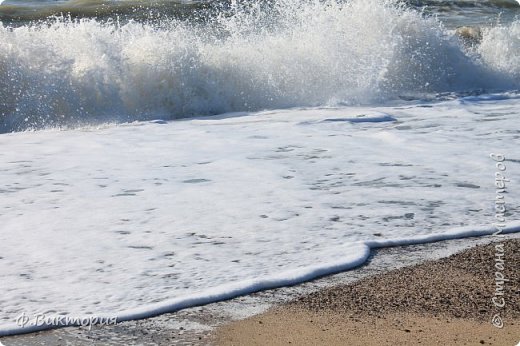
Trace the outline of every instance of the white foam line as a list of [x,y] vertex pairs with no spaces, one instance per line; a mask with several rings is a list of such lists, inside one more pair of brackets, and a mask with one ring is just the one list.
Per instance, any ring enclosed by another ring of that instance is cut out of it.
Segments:
[[[106,320],[116,317],[118,322],[142,319],[173,312],[188,308],[226,300],[260,291],[294,285],[320,277],[352,269],[361,265],[366,261],[370,254],[370,250],[378,248],[423,244],[441,241],[491,235],[498,231],[494,228],[486,228],[462,227],[449,230],[441,234],[436,234],[421,236],[405,239],[390,239],[386,240],[362,242],[351,244],[361,250],[355,255],[347,256],[349,260],[336,261],[280,273],[268,277],[246,280],[220,286],[189,295],[172,299],[167,301],[121,312],[115,315],[97,315],[96,317]],[[13,323],[13,324],[0,329],[0,336],[5,336],[28,333],[68,326],[79,326],[75,323],[58,326],[51,325],[31,326],[21,327]],[[520,222],[516,222],[503,229],[502,234],[506,234],[520,232]]]
[[[459,239],[491,235],[496,233],[498,229],[492,228],[475,228],[470,226],[468,227],[464,227],[454,228],[440,234],[433,234],[414,237],[406,239],[375,240],[366,242],[364,243],[372,249],[388,247],[424,244],[447,240]],[[520,222],[509,223],[508,227],[504,228],[500,234],[506,234],[520,232]]]

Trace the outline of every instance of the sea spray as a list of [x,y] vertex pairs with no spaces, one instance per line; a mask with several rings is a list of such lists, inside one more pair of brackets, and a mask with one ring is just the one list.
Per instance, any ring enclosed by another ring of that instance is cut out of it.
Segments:
[[[344,3],[333,0],[319,1],[280,0],[272,2],[233,2],[209,23],[192,22],[172,19],[145,24],[133,22],[120,24],[116,21],[77,20],[57,18],[41,23],[12,28],[0,26],[0,96],[1,132],[64,125],[78,125],[108,121],[127,121],[160,118],[167,119],[239,111],[342,104],[374,104],[409,94],[508,88],[513,85],[506,71],[511,65],[518,70],[518,62],[505,56],[501,60],[484,53],[484,64],[467,54],[459,41],[447,33],[439,22],[401,4],[387,0],[355,0]],[[487,52],[494,39],[484,37],[482,52]]]
[[478,50],[484,62],[495,69],[516,78],[517,83],[520,78],[520,21],[516,21],[506,25],[499,25],[495,27],[485,29],[482,42],[478,48]]

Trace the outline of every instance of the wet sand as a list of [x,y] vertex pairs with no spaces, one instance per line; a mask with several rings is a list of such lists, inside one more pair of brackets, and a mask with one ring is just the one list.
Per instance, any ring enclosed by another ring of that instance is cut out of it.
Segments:
[[[520,324],[506,315],[504,329],[498,330],[489,323],[492,311],[491,298],[482,293],[480,298],[488,311],[480,314],[485,321],[463,320],[470,324],[452,323],[453,317],[432,318],[414,314],[406,316],[401,312],[414,308],[409,306],[400,310],[385,303],[392,297],[391,281],[400,279],[388,271],[401,268],[397,273],[411,273],[423,263],[427,260],[430,268],[437,268],[431,263],[443,263],[445,257],[480,244],[484,245],[501,239],[493,237],[480,237],[374,250],[369,260],[361,267],[294,286],[259,292],[229,300],[191,308],[142,320],[123,322],[113,326],[73,327],[57,329],[48,331],[0,338],[1,342],[7,346],[63,345],[192,345],[225,344],[247,345],[254,344],[309,344],[318,345],[331,344],[370,345],[367,335],[374,335],[384,328],[388,343],[428,345],[426,341],[406,338],[423,336],[427,340],[441,340],[445,330],[452,328],[460,331],[469,328],[483,329],[481,340],[499,345],[497,337],[506,333],[515,333],[519,342],[518,331]],[[478,271],[485,266],[492,270],[494,254],[479,252],[481,259],[465,258],[472,264],[461,269]],[[508,249],[506,263],[510,271],[518,266],[518,245],[520,234],[510,234],[506,239],[516,239],[513,253]],[[515,308],[518,312],[518,269],[514,276],[514,282],[507,286],[508,305],[516,301]],[[414,285],[409,284],[413,276],[402,276],[403,285],[420,289],[421,283],[416,280]],[[494,277],[486,278],[492,292],[494,288]],[[444,277],[442,269],[438,267],[436,276]],[[374,292],[379,292],[381,300],[374,300]],[[396,291],[397,296],[406,297],[405,292]],[[423,276],[432,276],[434,272],[425,271]],[[439,337],[434,329],[442,331]],[[453,345],[456,341],[451,341],[444,344]],[[345,335],[353,338],[346,342]],[[373,341],[383,346],[385,342]],[[344,312],[352,310],[352,316]],[[451,287],[447,281],[444,288]],[[382,291],[380,286],[388,286]],[[387,317],[381,320],[382,313]],[[507,342],[502,345],[515,345]],[[475,342],[466,342],[469,346]]]
[[[294,301],[251,318],[225,325],[215,332],[213,342],[218,345],[321,345],[392,345],[396,344],[415,345],[516,345],[520,340],[520,272],[518,265],[520,258],[520,239],[505,241],[503,251],[504,269],[500,271],[509,281],[505,283],[503,294],[505,305],[502,309],[494,305],[491,299],[496,293],[495,245],[500,243],[479,246],[445,258],[395,270],[347,284],[321,290],[301,297]],[[503,328],[497,328],[490,322],[495,315],[500,315],[504,324]]]

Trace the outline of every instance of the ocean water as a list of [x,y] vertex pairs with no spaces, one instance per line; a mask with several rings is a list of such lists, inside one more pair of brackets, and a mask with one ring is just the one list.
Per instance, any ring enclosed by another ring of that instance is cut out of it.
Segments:
[[[493,233],[495,218],[495,163],[489,155],[498,152],[506,156],[507,195],[506,232],[518,231],[520,160],[516,150],[520,135],[520,21],[515,19],[520,7],[516,1],[418,1],[362,0],[210,2],[130,1],[97,2],[87,1],[4,1],[0,6],[0,191],[0,279],[3,291],[0,301],[0,335],[36,330],[50,326],[16,324],[19,315],[117,316],[121,320],[139,318],[281,285],[292,284],[364,263],[371,248]],[[468,39],[456,33],[459,26],[471,26],[475,34]]]

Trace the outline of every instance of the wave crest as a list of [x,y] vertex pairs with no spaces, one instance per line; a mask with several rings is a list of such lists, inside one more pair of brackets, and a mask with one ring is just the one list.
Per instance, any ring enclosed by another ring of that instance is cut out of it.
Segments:
[[501,88],[511,86],[512,82],[505,72],[511,68],[519,70],[518,59],[492,57],[490,46],[501,34],[491,31],[484,37],[481,50],[485,64],[467,54],[458,40],[447,33],[439,22],[391,0],[355,0],[345,3],[333,0],[319,1],[280,0],[275,2],[232,2],[231,7],[216,16],[212,25],[176,20],[153,24],[102,22],[91,19],[78,20],[58,19],[42,24],[11,28],[0,25],[0,110],[3,131],[112,120],[122,121],[180,117],[259,109],[342,104],[365,104],[391,99],[403,94],[454,91],[482,88]]

